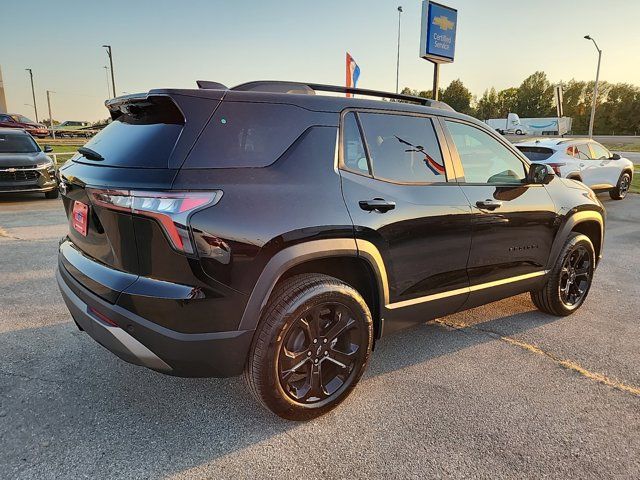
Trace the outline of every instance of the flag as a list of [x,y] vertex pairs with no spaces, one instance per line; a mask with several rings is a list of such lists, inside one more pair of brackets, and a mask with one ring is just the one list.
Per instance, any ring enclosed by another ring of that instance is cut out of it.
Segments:
[[[346,87],[356,88],[358,79],[360,74],[360,69],[351,55],[347,51],[346,56]],[[353,95],[348,93],[345,96],[350,97]]]

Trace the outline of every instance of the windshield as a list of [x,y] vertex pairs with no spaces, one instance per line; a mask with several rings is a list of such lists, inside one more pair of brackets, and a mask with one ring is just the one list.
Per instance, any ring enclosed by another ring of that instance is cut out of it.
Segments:
[[29,135],[13,134],[0,134],[0,153],[34,153],[40,150],[35,141]]
[[15,121],[22,123],[35,123],[30,119],[24,116],[20,115],[13,115],[12,118],[14,118]]

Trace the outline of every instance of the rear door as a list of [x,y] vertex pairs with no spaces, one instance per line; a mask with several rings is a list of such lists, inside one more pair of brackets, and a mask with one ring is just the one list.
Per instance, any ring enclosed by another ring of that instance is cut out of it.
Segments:
[[447,152],[440,149],[440,126],[434,117],[393,112],[391,111],[345,111],[342,116],[340,163],[344,197],[355,227],[356,240],[371,242],[380,252],[387,274],[389,297],[384,313],[385,333],[455,311],[464,303],[467,295],[468,280],[466,266],[471,241],[469,204],[456,181],[456,176]]
[[460,176],[461,187],[473,209],[473,239],[468,262],[468,271],[471,292],[466,307],[474,306],[523,291],[542,279],[557,227],[555,206],[545,187],[541,185],[529,185],[525,183],[527,167],[514,148],[497,136],[483,128],[461,120],[448,119],[442,122],[448,137],[452,157]]

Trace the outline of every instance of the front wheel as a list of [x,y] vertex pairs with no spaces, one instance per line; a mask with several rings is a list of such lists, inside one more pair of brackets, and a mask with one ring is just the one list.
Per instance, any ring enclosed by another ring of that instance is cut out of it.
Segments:
[[631,184],[631,177],[629,173],[625,172],[620,176],[617,184],[615,188],[609,191],[610,197],[615,200],[620,200],[625,198]]
[[245,378],[254,396],[266,407],[283,418],[294,420],[304,420],[313,418],[328,412],[346,398],[363,374],[372,348],[373,336],[372,318],[367,304],[355,289],[336,278],[319,274],[303,274],[288,278],[274,289],[257,329],[245,371]]
[[563,248],[554,267],[548,276],[546,284],[539,290],[531,293],[532,301],[539,310],[557,316],[566,316],[576,311],[584,302],[591,286],[595,265],[595,251],[592,243],[587,236],[575,232],[570,235]]

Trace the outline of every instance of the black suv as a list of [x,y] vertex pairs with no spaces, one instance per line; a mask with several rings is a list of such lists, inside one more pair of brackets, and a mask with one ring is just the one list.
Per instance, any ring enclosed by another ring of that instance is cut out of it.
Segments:
[[[376,339],[402,328],[527,291],[538,308],[553,315],[568,315],[580,307],[587,295],[603,246],[604,209],[591,190],[578,182],[557,177],[544,165],[530,163],[519,151],[484,124],[439,102],[383,92],[290,82],[252,82],[229,89],[214,82],[199,82],[199,90],[160,89],[107,101],[113,121],[60,169],[62,194],[71,229],[59,246],[58,284],[77,326],[124,360],[165,373],[182,376],[230,376],[244,373],[251,391],[268,408],[284,418],[307,419],[324,413],[344,399],[361,377]],[[357,94],[359,98],[315,94],[322,91]]]

